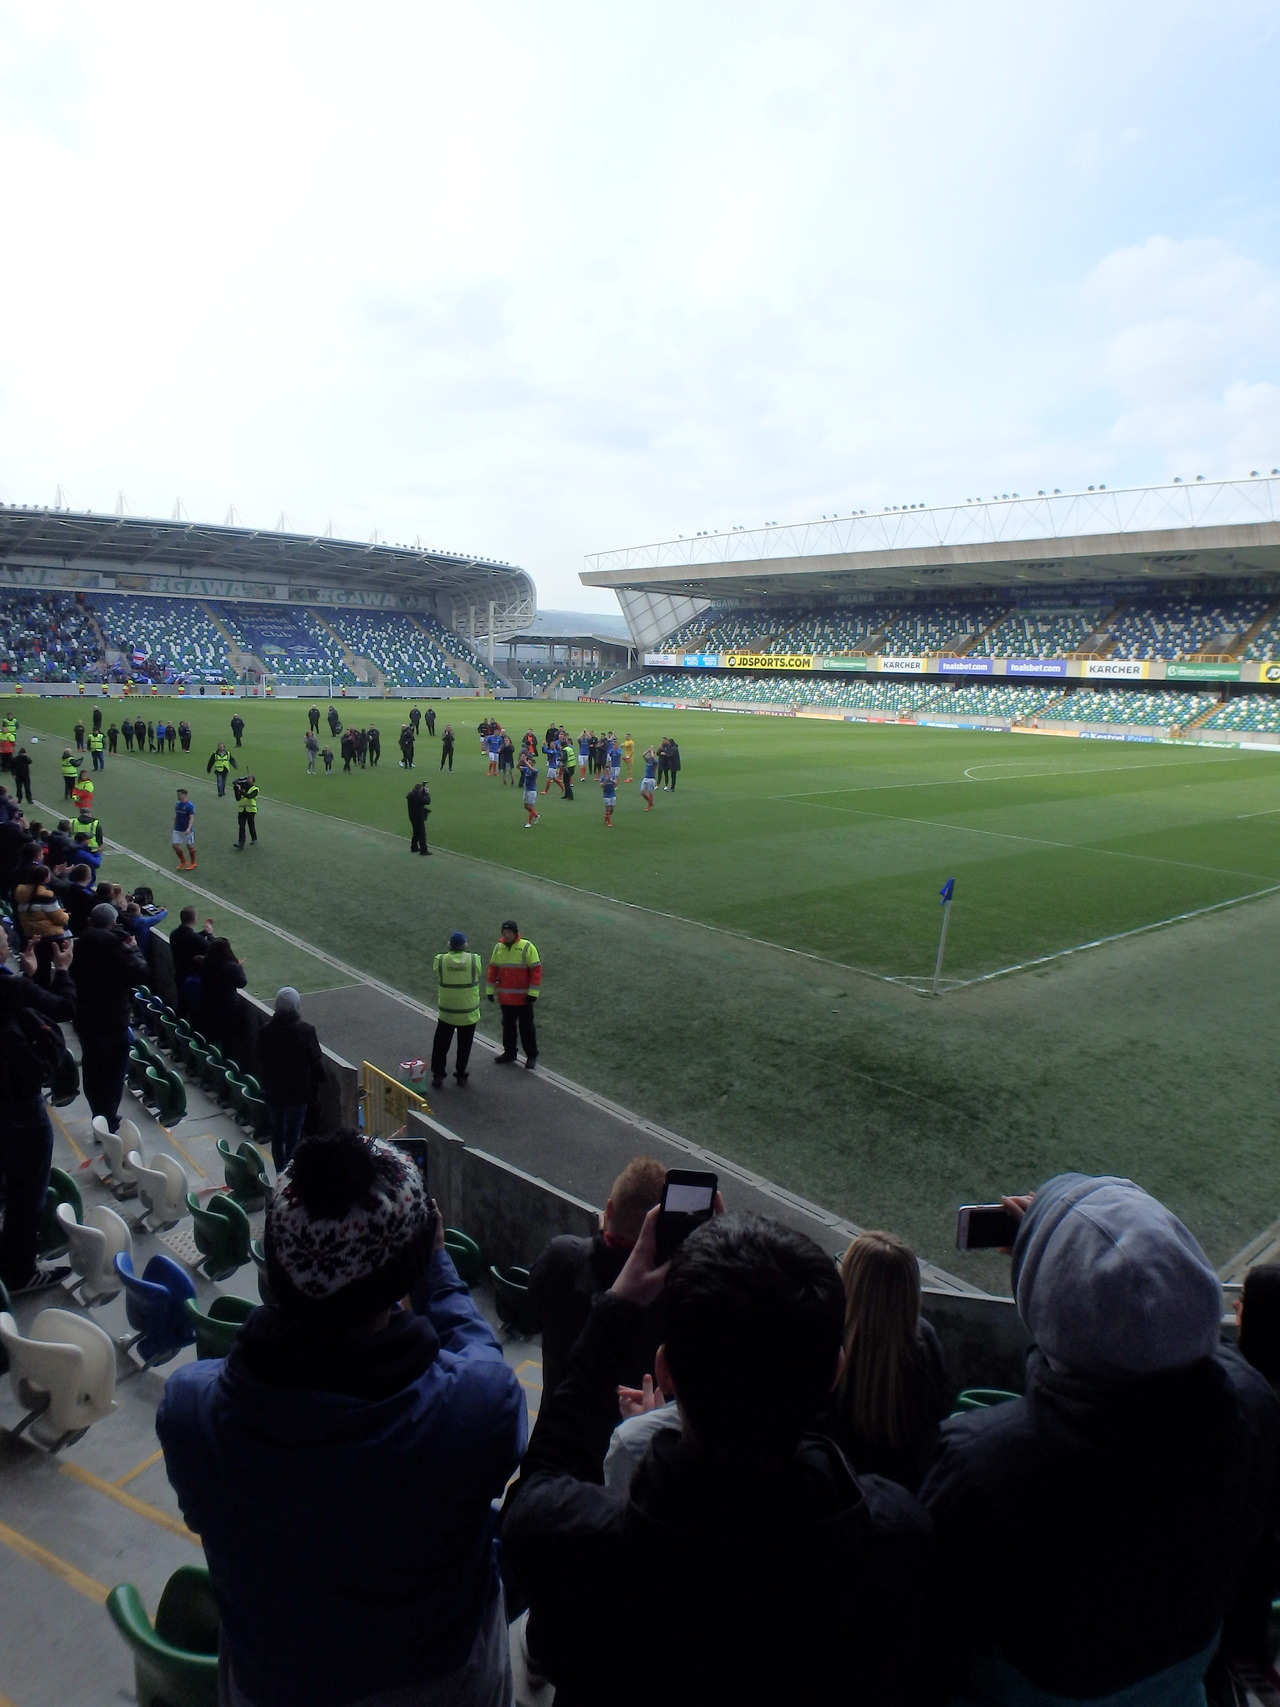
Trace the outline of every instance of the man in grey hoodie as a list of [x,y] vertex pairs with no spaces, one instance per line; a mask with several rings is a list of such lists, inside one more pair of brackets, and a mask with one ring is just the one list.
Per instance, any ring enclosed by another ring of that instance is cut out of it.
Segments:
[[922,1490],[960,1596],[963,1638],[971,1646],[970,1690],[992,1705],[1109,1699],[1123,1690],[1126,1707],[1180,1707],[1205,1700],[1201,1684],[1242,1564],[1276,1516],[1280,1404],[1264,1380],[1221,1340],[1222,1295],[1216,1274],[1192,1235],[1167,1209],[1127,1179],[1067,1174],[1050,1179],[1029,1201],[1013,1251],[1012,1278],[1017,1308],[1035,1343],[1028,1357],[1026,1397],[945,1422],[939,1457]]

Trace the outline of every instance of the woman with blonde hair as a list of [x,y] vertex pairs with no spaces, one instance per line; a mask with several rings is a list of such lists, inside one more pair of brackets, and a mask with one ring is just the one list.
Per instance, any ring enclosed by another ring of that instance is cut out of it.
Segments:
[[921,1314],[921,1291],[918,1260],[909,1246],[891,1234],[871,1230],[853,1239],[840,1264],[846,1299],[843,1367],[826,1424],[856,1471],[883,1475],[914,1491],[919,1487],[934,1455],[940,1422],[948,1412],[950,1395],[938,1336]]

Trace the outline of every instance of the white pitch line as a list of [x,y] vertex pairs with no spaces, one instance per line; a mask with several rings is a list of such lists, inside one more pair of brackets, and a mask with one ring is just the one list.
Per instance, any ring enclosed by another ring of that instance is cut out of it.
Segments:
[[1242,819],[1254,818],[1259,816],[1272,815],[1276,813],[1280,813],[1280,807],[1262,811],[1236,815],[1238,821]]
[[[970,770],[989,767],[975,766],[967,768],[961,775],[920,782],[877,783],[790,792],[766,797],[770,800],[803,799],[822,794],[849,794],[919,788],[937,788],[960,785],[966,780],[979,783],[1021,779],[1017,777],[978,778],[970,776]],[[1086,773],[1090,771],[1128,772],[1153,768],[1202,768],[1241,761],[1244,756],[1239,754],[1217,759],[1190,758],[1121,766],[1080,767],[1026,774],[1035,777],[1054,777]]]
[[[955,982],[956,988],[964,988],[1047,964],[1065,957],[1161,929],[1211,913],[1240,905],[1253,900],[1280,893],[1280,884],[1265,889],[1200,908],[1122,932],[1116,933],[1024,962]],[[926,975],[918,981],[923,984],[929,981]]]

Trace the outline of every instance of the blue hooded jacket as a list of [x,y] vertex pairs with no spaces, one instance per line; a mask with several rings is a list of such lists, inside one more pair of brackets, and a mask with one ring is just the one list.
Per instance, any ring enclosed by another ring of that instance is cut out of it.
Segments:
[[[302,1341],[301,1353],[313,1352],[322,1373],[363,1368],[367,1357],[385,1371],[401,1357],[411,1373],[405,1385],[378,1398],[259,1379],[240,1345],[227,1359],[192,1362],[170,1375],[155,1425],[184,1517],[203,1540],[221,1612],[223,1644],[239,1690],[260,1707],[335,1707],[446,1674],[464,1664],[497,1591],[491,1501],[500,1496],[525,1447],[524,1393],[446,1253],[435,1252],[427,1269],[425,1314],[397,1311],[383,1333]],[[282,1369],[300,1362],[299,1338],[276,1310],[261,1310],[242,1332],[263,1342],[257,1365],[272,1361],[274,1332]]]

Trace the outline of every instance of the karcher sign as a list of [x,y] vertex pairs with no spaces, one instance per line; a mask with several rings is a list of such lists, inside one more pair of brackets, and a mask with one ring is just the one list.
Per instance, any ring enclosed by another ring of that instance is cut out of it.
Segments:
[[812,655],[737,654],[721,654],[721,666],[733,670],[775,670],[808,671],[814,668],[814,659]]
[[1137,679],[1145,679],[1150,671],[1147,661],[1131,660],[1106,660],[1086,660],[1084,672],[1086,678]]
[[910,673],[924,673],[926,668],[925,660],[918,656],[905,656],[881,655],[878,659],[878,667],[881,672]]

